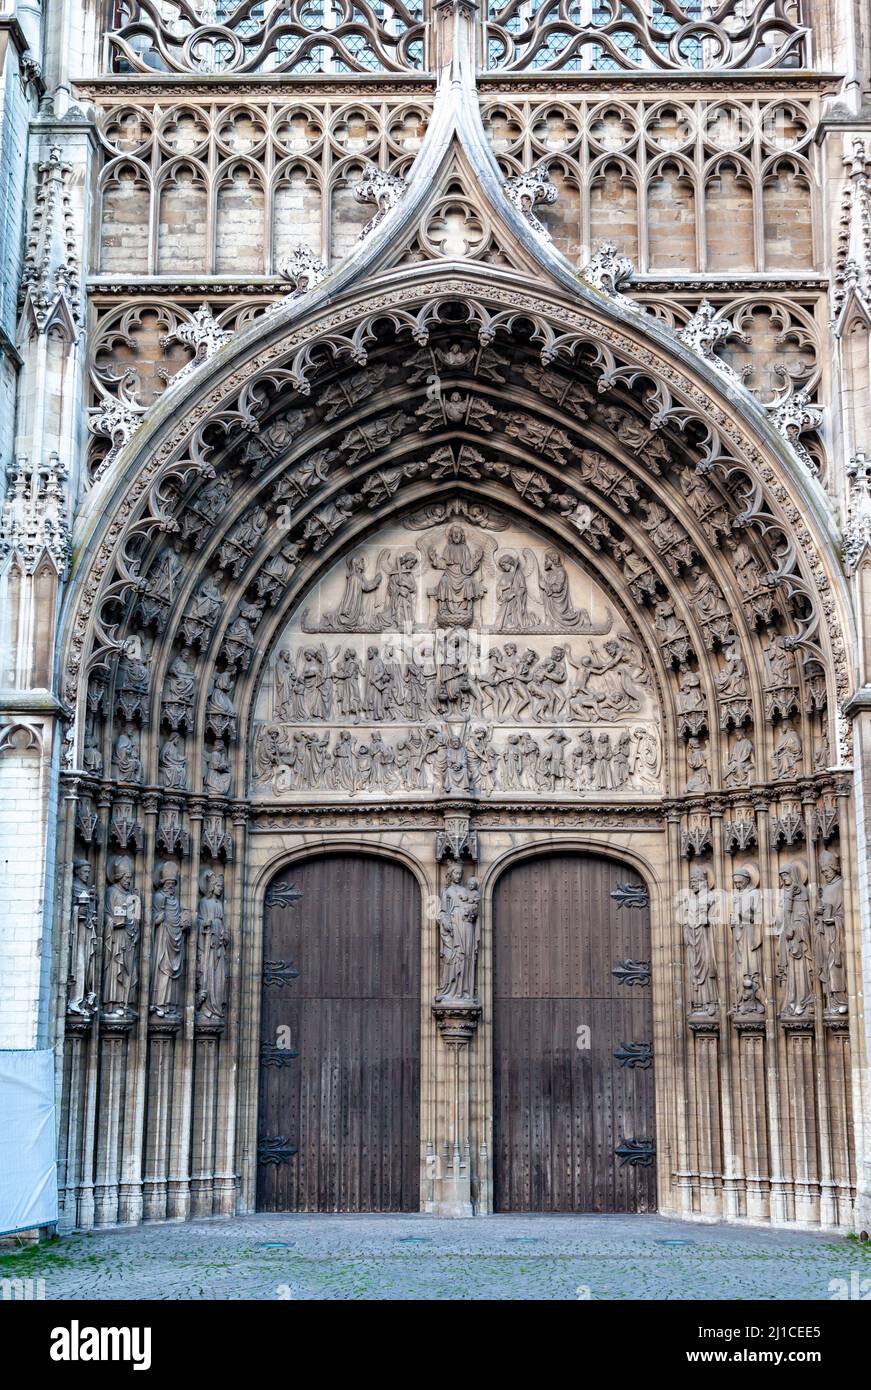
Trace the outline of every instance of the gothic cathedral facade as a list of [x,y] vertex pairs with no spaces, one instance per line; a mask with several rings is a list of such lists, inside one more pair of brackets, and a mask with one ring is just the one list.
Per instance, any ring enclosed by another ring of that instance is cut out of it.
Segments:
[[643,1211],[849,1232],[871,1226],[871,531],[871,15],[855,0],[0,0],[0,448],[2,455],[0,766],[0,1048],[53,1053],[61,1229],[273,1211]]

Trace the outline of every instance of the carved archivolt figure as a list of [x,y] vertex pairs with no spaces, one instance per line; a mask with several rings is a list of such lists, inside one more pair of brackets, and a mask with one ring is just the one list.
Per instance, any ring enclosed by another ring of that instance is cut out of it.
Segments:
[[440,936],[441,976],[436,997],[438,1001],[472,1000],[475,996],[475,972],[478,944],[478,915],[480,898],[478,880],[472,877],[464,885],[462,867],[454,864],[448,871],[446,885],[441,896],[437,922]]
[[762,908],[758,868],[753,863],[736,867],[733,876],[733,888],[730,923],[733,946],[733,985],[736,1012],[743,1014],[758,1014],[764,1012],[764,1005],[759,995],[761,975],[760,963],[763,940]]
[[719,694],[723,698],[746,698],[749,692],[747,676],[747,667],[737,640],[733,639],[724,652],[725,665],[715,676],[715,681]]
[[97,924],[91,866],[88,860],[75,860],[73,875],[70,941],[70,959],[67,998],[67,1010],[89,1018],[95,1006],[95,961],[98,944]]
[[660,637],[661,644],[666,645],[671,643],[683,641],[688,639],[688,632],[683,621],[676,613],[674,603],[669,599],[663,599],[656,604],[654,612],[654,626]]
[[150,1012],[159,1017],[171,1016],[177,1012],[177,984],[183,972],[185,936],[190,927],[190,914],[182,908],[179,896],[179,870],[177,864],[168,860],[159,868],[156,887],[152,902],[152,924],[154,931]]
[[726,763],[724,771],[724,785],[729,788],[744,787],[750,784],[755,774],[755,752],[753,743],[746,735],[742,734],[735,741]]
[[794,776],[799,770],[802,758],[803,746],[801,737],[788,720],[784,725],[772,755],[772,766],[773,776],[778,779]]
[[819,862],[822,882],[816,909],[816,940],[818,973],[823,990],[826,1013],[844,1015],[848,1012],[844,927],[845,919],[843,879],[841,875],[839,857],[831,851],[822,851]]
[[195,621],[210,625],[214,625],[223,605],[223,594],[215,579],[207,575],[190,601],[188,612],[188,616]]
[[210,749],[206,749],[204,753],[204,789],[217,795],[225,796],[229,793],[232,775],[226,748],[222,742],[216,742]]
[[228,730],[235,729],[236,711],[232,697],[235,681],[232,671],[224,671],[216,674],[207,699],[207,714],[209,723],[219,737]]
[[681,923],[686,951],[690,989],[690,1014],[698,1016],[715,1016],[718,1008],[717,966],[712,931],[715,902],[710,871],[699,865],[694,865],[690,873],[690,886]]
[[171,733],[162,745],[159,754],[159,766],[161,785],[168,789],[185,789],[187,785],[187,762],[184,752],[184,744],[179,733]]
[[684,789],[685,793],[701,793],[709,791],[711,787],[711,778],[708,763],[706,746],[697,737],[692,737],[687,741],[686,756],[689,775]]
[[115,742],[113,758],[119,781],[139,784],[142,780],[142,763],[139,755],[140,743],[138,730],[132,722],[127,722]]
[[690,601],[699,619],[704,622],[728,616],[729,612],[724,597],[712,575],[700,567],[694,566],[689,575],[690,589]]
[[762,579],[760,566],[745,541],[739,541],[734,545],[733,560],[739,588],[744,596],[748,596],[754,593],[761,587]]
[[227,998],[227,965],[226,961],[229,939],[225,924],[224,891],[224,875],[206,869],[200,876],[200,892],[197,919],[198,939],[196,995],[198,1021],[213,1022],[223,1021]]
[[98,775],[102,775],[103,765],[103,759],[98,740],[97,731],[90,725],[85,731],[82,758],[82,765],[84,770]]
[[782,636],[772,636],[764,650],[767,681],[768,685],[779,688],[794,686],[797,684],[797,677],[795,656],[786,644],[787,639]]
[[779,937],[778,977],[783,986],[782,1013],[789,1016],[803,1016],[813,1008],[813,992],[811,976],[811,928],[809,894],[806,885],[807,875],[805,867],[802,863],[789,863],[782,866],[779,874],[780,892],[780,906],[777,922]]
[[683,713],[700,713],[706,710],[706,702],[700,676],[697,672],[687,669],[681,673],[679,685],[680,691],[678,698],[678,712]]
[[107,1016],[124,1016],[130,1011],[137,987],[137,971],[136,952],[140,934],[141,898],[133,889],[133,864],[127,856],[117,858],[110,866],[108,874],[108,885],[105,896],[104,933],[105,956],[103,986],[104,1009]]

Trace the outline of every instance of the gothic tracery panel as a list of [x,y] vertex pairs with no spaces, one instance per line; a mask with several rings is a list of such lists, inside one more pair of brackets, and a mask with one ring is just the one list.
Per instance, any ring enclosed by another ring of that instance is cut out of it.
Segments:
[[125,0],[114,6],[108,38],[112,70],[123,73],[162,71],[194,75],[269,72],[344,74],[421,68],[423,63],[422,0],[392,0],[389,5],[369,5],[366,0],[319,0],[267,0],[256,5],[247,0],[175,0],[158,4],[151,0]]
[[486,65],[494,69],[550,71],[642,71],[646,69],[692,70],[749,66],[801,67],[807,35],[796,0],[728,0],[714,7],[703,6],[699,0],[684,0],[680,3],[625,4],[618,0],[574,0],[568,4],[553,0],[488,0],[486,30]]

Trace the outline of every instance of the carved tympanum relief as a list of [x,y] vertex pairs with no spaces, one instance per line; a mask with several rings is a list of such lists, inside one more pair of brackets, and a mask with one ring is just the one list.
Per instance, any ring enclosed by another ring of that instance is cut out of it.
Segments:
[[576,797],[661,791],[661,745],[657,707],[650,673],[639,644],[609,606],[600,588],[568,555],[507,523],[498,531],[416,514],[350,553],[331,569],[275,644],[256,702],[253,756],[254,795],[282,798],[302,790],[330,796],[541,794]]

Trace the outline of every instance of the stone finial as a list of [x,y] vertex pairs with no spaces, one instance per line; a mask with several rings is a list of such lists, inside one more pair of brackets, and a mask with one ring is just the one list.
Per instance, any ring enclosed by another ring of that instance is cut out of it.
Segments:
[[547,165],[540,163],[528,171],[508,179],[502,183],[502,190],[506,197],[536,234],[544,241],[551,242],[551,235],[541,221],[535,216],[534,207],[540,204],[552,204],[558,199],[558,188],[551,182]]
[[135,407],[124,398],[106,395],[97,405],[89,409],[88,428],[95,435],[108,437],[111,442],[111,447],[94,474],[94,482],[102,477],[112,460],[130,439],[144,417],[144,409]]
[[23,309],[29,304],[38,332],[45,333],[50,323],[65,319],[70,337],[75,339],[82,320],[80,270],[77,247],[77,234],[73,216],[69,185],[71,166],[63,160],[60,146],[52,146],[47,158],[37,164],[35,198],[24,258],[18,304]]

